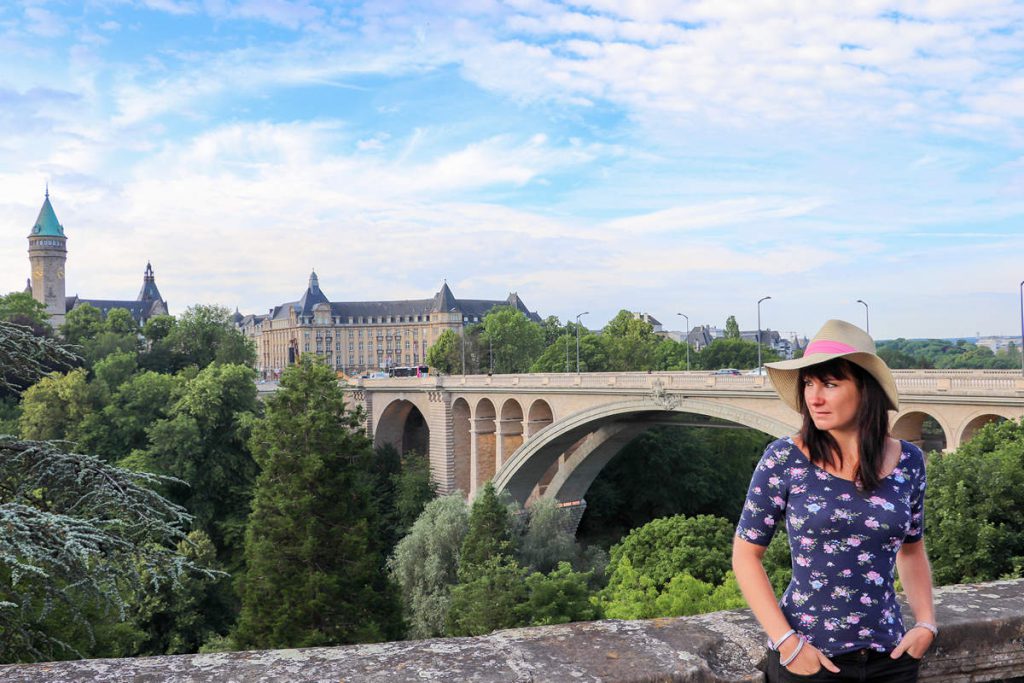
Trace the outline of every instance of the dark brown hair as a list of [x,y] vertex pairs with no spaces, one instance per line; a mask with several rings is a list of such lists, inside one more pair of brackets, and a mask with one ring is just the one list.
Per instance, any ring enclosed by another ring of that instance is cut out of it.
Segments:
[[888,402],[883,389],[874,377],[861,367],[842,358],[839,358],[800,369],[798,385],[798,398],[803,420],[800,436],[813,463],[820,466],[827,464],[839,470],[843,464],[842,455],[835,439],[829,432],[817,429],[812,419],[804,398],[804,384],[807,378],[823,381],[830,379],[845,379],[854,381],[859,391],[860,400],[856,416],[860,454],[855,478],[866,491],[874,490],[881,482],[879,470],[884,463],[885,446],[888,435]]

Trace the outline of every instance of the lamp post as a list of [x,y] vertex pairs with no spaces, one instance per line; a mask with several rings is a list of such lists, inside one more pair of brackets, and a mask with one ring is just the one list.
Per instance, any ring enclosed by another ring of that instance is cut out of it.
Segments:
[[1022,344],[1020,349],[1022,360],[1022,376],[1024,376],[1024,281],[1022,281],[1020,285],[1021,299],[1021,320],[1022,340]]
[[576,321],[577,325],[576,332],[576,370],[578,376],[580,373],[580,318],[584,315],[588,315],[590,312],[584,312],[576,315]]
[[689,325],[688,316],[682,313],[677,313],[678,316],[684,317],[686,324],[686,334],[684,338],[684,342],[686,345],[686,368],[688,372],[690,369],[690,356],[689,352],[690,348],[688,339],[689,331]]
[[[460,311],[459,319],[460,317],[460,331],[462,351],[462,375],[465,376],[465,370],[466,366],[465,361],[465,353],[466,349],[465,340],[465,326],[463,317]],[[449,308],[449,313],[454,313],[458,307]]]
[[870,331],[869,308],[867,302],[859,298],[856,302],[862,304],[865,308],[865,315],[866,327],[865,331],[870,335]]
[[770,296],[765,296],[757,301],[757,319],[758,323],[757,338],[757,371],[760,376],[762,366],[761,357],[761,317],[760,312],[761,308],[761,304],[763,301],[773,298]]
[[570,370],[570,335],[566,333],[565,338],[565,349],[566,353],[565,358],[565,371],[567,374]]

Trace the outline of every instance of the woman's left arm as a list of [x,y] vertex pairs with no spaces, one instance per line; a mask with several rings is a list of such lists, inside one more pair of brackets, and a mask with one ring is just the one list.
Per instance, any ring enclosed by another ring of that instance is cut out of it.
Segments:
[[[912,612],[916,622],[923,622],[934,625],[935,621],[932,594],[932,575],[923,537],[920,541],[904,543],[897,554],[896,561],[897,570]],[[899,657],[907,650],[914,657],[920,659],[932,644],[935,635],[925,627],[910,628],[892,653],[894,659]]]

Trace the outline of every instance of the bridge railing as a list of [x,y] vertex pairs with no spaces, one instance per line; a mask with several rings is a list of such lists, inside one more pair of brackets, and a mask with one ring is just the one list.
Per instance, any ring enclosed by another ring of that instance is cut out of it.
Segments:
[[[770,378],[756,375],[721,375],[706,371],[663,371],[658,372],[546,373],[494,375],[449,375],[418,378],[390,378],[359,380],[353,386],[374,389],[401,389],[421,390],[438,387],[449,390],[521,390],[528,389],[551,390],[644,390],[743,391],[772,393]],[[894,375],[899,392],[906,395],[948,395],[1024,397],[1024,378],[1019,371],[1003,370],[895,370]]]

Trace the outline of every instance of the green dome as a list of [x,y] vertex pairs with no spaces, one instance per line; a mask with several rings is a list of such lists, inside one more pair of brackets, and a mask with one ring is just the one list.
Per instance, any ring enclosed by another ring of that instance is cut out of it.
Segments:
[[64,231],[56,216],[51,204],[47,193],[46,197],[30,234],[30,237],[39,236],[65,237]]

